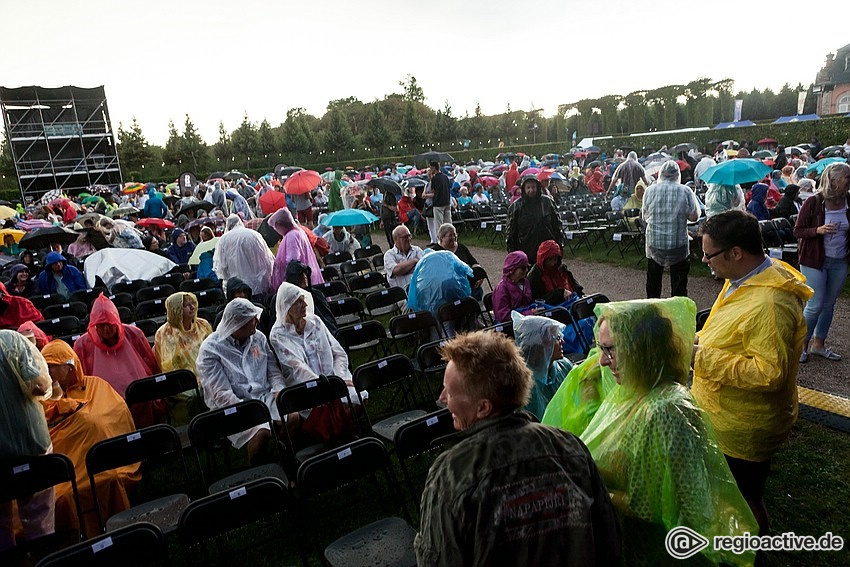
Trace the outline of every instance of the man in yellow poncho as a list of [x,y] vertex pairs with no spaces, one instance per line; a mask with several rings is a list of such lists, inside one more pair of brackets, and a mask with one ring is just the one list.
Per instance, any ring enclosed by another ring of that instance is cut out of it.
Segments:
[[[84,515],[83,520],[86,533],[90,537],[99,533],[99,527],[93,504],[85,457],[87,452],[96,442],[135,431],[133,419],[124,401],[111,385],[101,378],[84,375],[80,361],[73,349],[62,340],[53,340],[41,350],[53,382],[53,396],[48,400],[42,401],[54,452],[67,455],[73,462]],[[129,508],[127,489],[140,480],[139,463],[97,474],[98,499],[104,518]],[[77,519],[70,484],[57,485],[55,491],[56,531],[77,528]]]
[[[669,555],[665,546],[666,534],[676,526],[686,526],[708,538],[754,533],[756,523],[734,480],[719,448],[707,416],[695,403],[686,386],[695,325],[696,306],[691,299],[678,297],[665,300],[641,300],[597,305],[597,344],[602,372],[613,376],[619,384],[605,399],[581,436],[595,460],[623,523],[624,555],[627,565],[663,565],[680,562]],[[752,565],[754,555],[715,551],[710,544],[690,560],[694,564]]]
[[720,448],[726,456],[739,487],[757,518],[761,532],[766,533],[769,526],[763,499],[765,484],[770,471],[770,457],[788,437],[798,412],[796,380],[800,355],[806,332],[802,306],[813,295],[802,274],[783,262],[765,256],[758,220],[751,215],[734,209],[708,218],[701,228],[704,262],[726,281],[695,344],[693,394],[698,403],[708,414],[716,432]]

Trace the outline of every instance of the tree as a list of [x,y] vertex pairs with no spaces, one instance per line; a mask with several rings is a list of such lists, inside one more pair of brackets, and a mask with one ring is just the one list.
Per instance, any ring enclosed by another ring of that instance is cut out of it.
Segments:
[[439,144],[446,144],[457,140],[457,119],[452,116],[452,110],[448,101],[445,101],[444,108],[437,111],[434,129],[434,136]]
[[117,151],[120,163],[125,172],[140,170],[142,166],[150,163],[153,157],[153,152],[143,134],[136,118],[134,116],[129,130],[124,130],[123,125],[119,123]]
[[399,84],[403,89],[402,97],[405,102],[415,102],[424,103],[425,99],[424,90],[419,86],[415,76],[408,74],[405,79],[399,82]]
[[228,133],[222,121],[220,121],[218,132],[219,136],[218,141],[213,148],[213,153],[224,168],[229,168],[229,164],[233,157],[233,151],[231,137]]
[[307,124],[305,109],[299,107],[288,110],[286,120],[282,126],[281,133],[281,146],[284,151],[292,157],[299,156],[306,156],[314,147],[312,135]]
[[169,136],[163,151],[162,158],[166,165],[177,165],[181,163],[183,158],[182,147],[182,139],[176,128],[173,121],[169,120],[168,126]]
[[276,151],[276,142],[274,134],[268,121],[264,118],[258,129],[258,158],[261,154],[266,161],[267,168],[270,166],[270,162],[267,157]]
[[386,120],[378,102],[376,101],[372,103],[369,117],[364,134],[364,141],[370,148],[374,149],[376,157],[380,156],[385,149],[390,145],[392,134],[386,124]]
[[199,172],[200,166],[204,165],[207,155],[207,146],[197,131],[193,123],[188,114],[185,116],[184,131],[181,142],[181,153],[185,158],[187,162],[191,162],[195,172]]
[[408,101],[405,111],[400,138],[401,143],[407,147],[410,153],[414,153],[414,148],[418,149],[424,142],[426,133],[422,122],[417,115],[415,106],[413,101]]
[[324,142],[325,150],[337,153],[344,153],[351,150],[354,142],[354,138],[344,115],[340,110],[334,109],[329,113],[327,125],[324,135]]
[[475,112],[473,116],[465,119],[463,126],[465,135],[473,141],[479,141],[486,136],[486,129],[485,118],[482,114],[479,102],[476,102]]
[[244,113],[242,122],[239,127],[233,133],[231,137],[234,157],[244,158],[244,162],[250,167],[250,158],[257,155],[259,146],[259,138],[257,129],[249,119],[247,113]]

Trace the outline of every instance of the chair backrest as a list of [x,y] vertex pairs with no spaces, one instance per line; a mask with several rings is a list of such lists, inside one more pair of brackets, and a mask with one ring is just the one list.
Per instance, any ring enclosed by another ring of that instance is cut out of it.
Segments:
[[26,497],[43,490],[63,483],[70,482],[74,496],[78,518],[82,517],[82,513],[77,489],[75,469],[72,461],[63,454],[52,453],[47,455],[18,457],[0,460],[0,503]]
[[31,296],[29,299],[37,309],[42,310],[51,305],[59,305],[69,302],[66,298],[60,294],[47,294],[45,295],[39,295]]
[[483,296],[483,303],[487,311],[493,311],[493,292],[489,292]]
[[313,285],[312,288],[319,291],[327,298],[343,295],[347,295],[348,289],[344,282],[340,280],[333,280],[323,282],[325,283]]
[[123,293],[129,293],[135,297],[136,292],[141,289],[149,286],[149,282],[145,280],[133,280],[129,281],[119,282],[113,285],[111,289],[112,294]]
[[365,258],[369,258],[383,254],[381,247],[375,244],[371,244],[370,246],[364,248],[360,248],[355,251],[355,259]]
[[356,291],[378,287],[376,286],[388,287],[388,283],[385,274],[374,272],[367,272],[367,273],[353,277],[348,282],[349,290],[353,293],[358,292]]
[[128,406],[164,398],[188,391],[194,390],[199,393],[197,379],[192,371],[184,369],[180,369],[160,374],[138,379],[131,382],[127,387],[125,394],[125,400]]
[[180,291],[193,293],[209,289],[218,288],[219,284],[211,278],[197,278],[189,280],[184,280],[180,282],[179,287]]
[[135,304],[134,296],[132,294],[125,292],[120,292],[109,296],[108,297],[113,303],[116,307],[124,307],[128,308],[132,310]]
[[398,458],[405,458],[426,452],[434,448],[434,443],[437,439],[455,433],[451,412],[447,409],[442,409],[404,424],[395,432],[394,447]]
[[482,330],[486,331],[499,332],[511,338],[514,338],[514,331],[512,321],[497,323]]
[[329,302],[329,306],[332,313],[337,318],[346,316],[347,315],[362,314],[364,309],[362,303],[358,298],[350,297],[343,297],[336,300]]
[[327,282],[339,280],[340,276],[338,271],[335,266],[331,265],[327,265],[322,268],[321,272],[324,280]]
[[191,445],[197,450],[209,448],[222,438],[238,433],[259,425],[267,424],[271,426],[271,416],[267,406],[259,400],[247,400],[233,405],[208,411],[195,416],[189,424],[189,437]]
[[164,299],[176,292],[175,289],[172,285],[166,284],[159,285],[142,288],[136,292],[136,300],[140,303],[155,299]]
[[701,331],[704,326],[711,311],[711,308],[707,308],[699,311],[696,314],[696,332]]
[[571,305],[570,310],[572,316],[575,321],[579,321],[586,318],[594,318],[595,320],[594,308],[597,303],[606,303],[610,300],[603,294],[593,294],[582,297]]
[[138,328],[148,337],[154,336],[156,332],[162,324],[150,319],[138,319],[131,324]]
[[350,403],[348,388],[343,380],[335,376],[321,376],[317,379],[284,388],[277,396],[276,402],[280,415],[287,415],[291,413],[308,410],[343,398],[349,398]]
[[63,316],[36,322],[37,326],[48,335],[59,336],[74,334],[82,329],[81,321],[77,317],[70,315]]
[[81,321],[87,318],[89,311],[87,304],[79,301],[74,301],[69,303],[49,305],[42,310],[43,314],[46,319],[50,319],[68,315],[76,317]]
[[408,378],[415,375],[415,370],[412,363],[408,357],[402,354],[394,354],[388,357],[375,361],[362,364],[355,369],[352,379],[357,392],[377,390],[404,381]]
[[86,455],[86,467],[93,487],[95,475],[101,472],[132,464],[146,461],[152,457],[163,455],[175,451],[180,452],[182,447],[178,433],[172,426],[164,424],[157,424],[133,432],[97,442],[88,451]]
[[351,261],[352,257],[350,253],[346,251],[341,252],[336,252],[330,253],[325,256],[323,260],[326,265],[332,265],[339,264],[343,262]]
[[38,562],[37,567],[77,567],[81,565],[96,567],[112,567],[118,565],[132,567],[147,565],[158,565],[164,559],[165,551],[162,532],[153,524],[148,522],[138,522],[77,544],[49,555]]
[[440,327],[437,321],[431,313],[427,311],[416,311],[416,312],[399,315],[392,318],[389,325],[390,334],[394,337],[420,331],[430,330],[431,328],[438,329],[438,334],[442,334],[439,330]]
[[466,297],[445,303],[438,308],[438,319],[442,326],[444,334],[448,334],[448,330],[445,323],[456,322],[469,317],[476,317],[482,313],[478,301],[471,297]]
[[361,323],[340,327],[335,334],[335,337],[342,347],[347,350],[351,347],[365,344],[377,340],[383,340],[387,339],[386,331],[382,324],[378,321],[372,320],[368,320]]
[[150,282],[152,286],[170,285],[176,288],[186,279],[182,272],[173,272],[152,278]]
[[74,302],[81,302],[90,307],[94,300],[102,293],[106,296],[109,296],[109,291],[104,287],[97,287],[87,290],[78,290],[71,293],[69,297],[69,301]]
[[166,315],[165,298],[159,298],[141,302],[136,305],[136,315],[137,319],[147,319]]
[[222,290],[217,288],[211,288],[194,292],[200,308],[223,304],[225,300],[225,296]]
[[360,274],[372,271],[372,265],[368,258],[363,258],[354,260],[352,260],[337,264],[337,266],[343,276],[354,274]]
[[313,457],[303,462],[298,469],[297,480],[299,491],[308,496],[314,496],[334,489],[382,470],[388,471],[390,466],[389,454],[381,441],[372,437],[366,437]]
[[395,310],[401,310],[401,306],[396,305],[407,300],[407,295],[403,288],[396,286],[386,289],[373,292],[368,295],[365,300],[365,308],[371,314],[375,311],[386,307],[395,306]]

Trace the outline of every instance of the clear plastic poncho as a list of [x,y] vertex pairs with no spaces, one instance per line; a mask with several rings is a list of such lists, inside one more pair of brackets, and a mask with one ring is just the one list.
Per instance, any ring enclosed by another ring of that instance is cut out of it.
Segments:
[[227,226],[231,227],[220,237],[215,249],[213,260],[213,269],[220,279],[226,280],[236,276],[249,285],[255,295],[272,292],[271,278],[274,261],[274,256],[260,233],[242,226],[237,216],[234,220],[228,219]]
[[[677,526],[687,526],[711,540],[714,536],[741,535],[745,532],[758,533],[758,526],[731,473],[705,413],[697,406],[686,385],[695,330],[696,305],[688,298],[677,297],[663,300],[643,300],[598,304],[595,310],[599,320],[608,322],[614,346],[620,385],[605,400],[581,436],[594,458],[624,525],[624,555],[628,564],[659,564],[670,560],[663,541],[667,532]],[[717,565],[722,560],[732,565],[751,565],[754,554],[720,553],[709,546],[702,550],[700,558]],[[603,374],[612,372],[608,367],[602,367]]]
[[425,253],[414,269],[408,292],[408,307],[415,311],[429,311],[436,317],[439,307],[446,303],[471,296],[471,287],[468,278],[472,276],[472,269],[456,257],[454,253],[447,251],[435,251]]
[[533,376],[533,386],[528,404],[523,408],[541,419],[549,402],[558,390],[572,366],[570,362],[562,358],[556,360],[552,359],[555,349],[561,349],[561,341],[565,325],[553,319],[537,316],[524,316],[512,310],[511,315],[516,343],[522,350],[525,361]]

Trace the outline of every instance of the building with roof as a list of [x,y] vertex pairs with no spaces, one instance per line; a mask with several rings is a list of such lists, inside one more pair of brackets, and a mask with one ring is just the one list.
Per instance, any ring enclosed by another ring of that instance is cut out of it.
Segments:
[[850,43],[841,48],[834,54],[828,54],[824,66],[817,75],[813,88],[813,92],[817,97],[817,114],[823,116],[831,114],[845,114],[850,113]]

